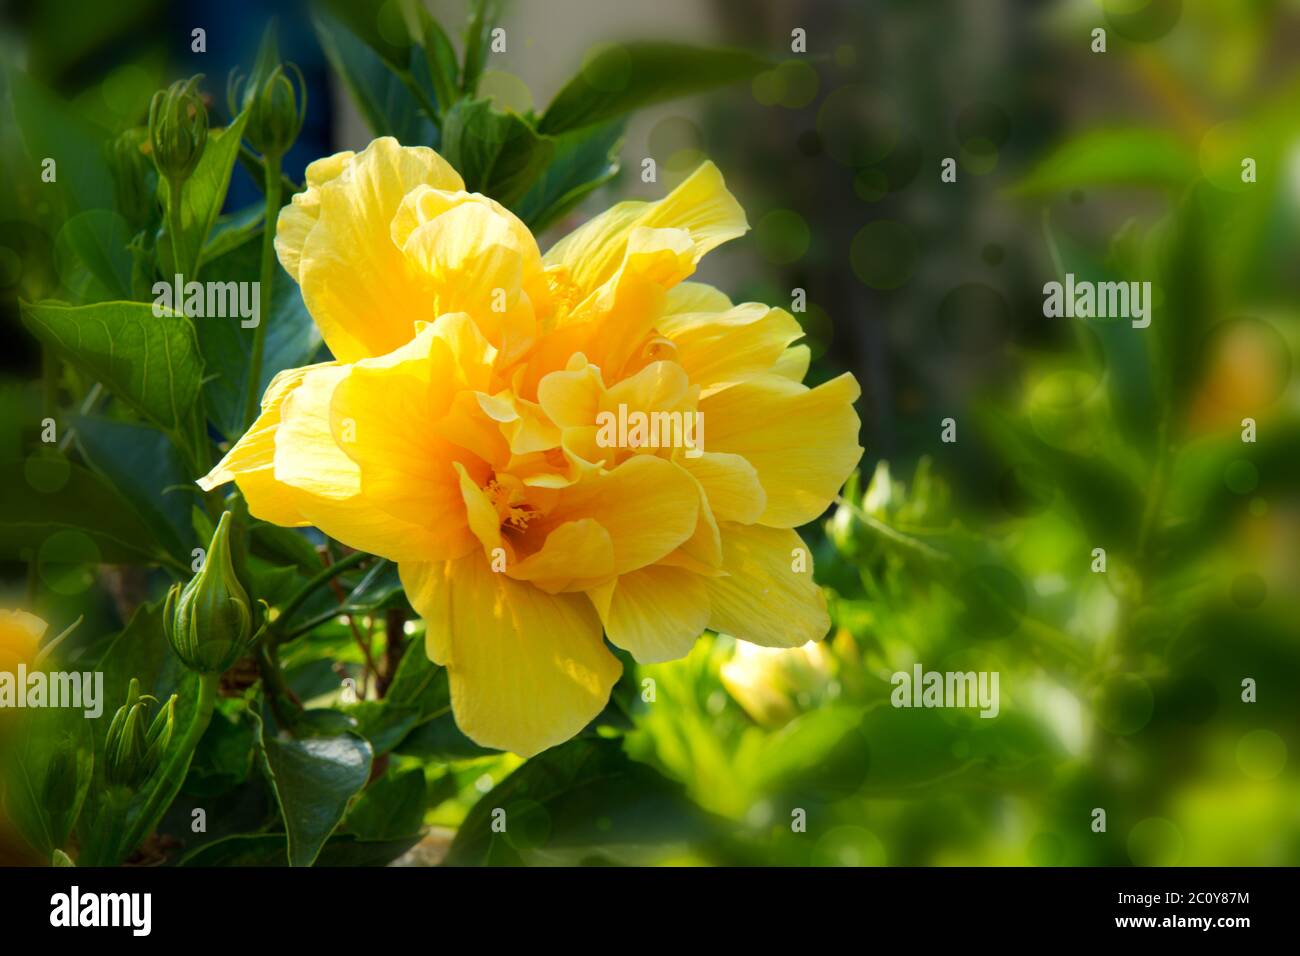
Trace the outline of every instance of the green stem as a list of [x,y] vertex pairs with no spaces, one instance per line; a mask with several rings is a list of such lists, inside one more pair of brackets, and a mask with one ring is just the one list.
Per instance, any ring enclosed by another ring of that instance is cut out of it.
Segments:
[[297,716],[301,711],[301,705],[288,686],[281,668],[276,647],[271,640],[269,631],[265,639],[258,644],[257,656],[267,700],[278,723],[285,728],[292,727],[296,722]]
[[[172,247],[174,271],[182,276],[184,282],[197,281],[197,275],[192,275],[188,269],[191,264],[182,260],[181,250],[182,236],[182,221],[181,204],[183,193],[183,181],[168,180],[168,203],[167,214],[168,226]],[[176,312],[184,312],[183,304],[175,303]]]
[[[370,555],[364,552],[353,552],[353,553],[329,565],[311,579],[291,598],[275,621],[277,628],[283,626],[314,592],[340,574],[368,559]],[[341,611],[335,611],[332,616],[336,616]]]
[[265,191],[265,215],[262,245],[260,276],[260,317],[254,333],[244,414],[245,425],[250,427],[257,417],[261,393],[260,384],[267,326],[270,318],[273,280],[276,263],[274,248],[275,229],[280,207],[281,185],[281,158],[277,155],[264,155]]

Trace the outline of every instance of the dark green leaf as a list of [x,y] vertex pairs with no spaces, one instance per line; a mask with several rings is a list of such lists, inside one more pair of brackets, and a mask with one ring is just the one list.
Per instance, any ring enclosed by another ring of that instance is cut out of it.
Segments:
[[14,462],[0,466],[5,492],[0,498],[0,553],[10,558],[36,557],[42,565],[147,563],[169,560],[147,525],[124,498],[98,476],[83,467],[58,459],[31,458],[24,462]]
[[[228,127],[210,131],[201,159],[193,174],[184,182],[181,192],[181,219],[180,264],[172,261],[173,244],[167,226],[161,232],[158,244],[163,274],[167,277],[179,271],[187,282],[195,279],[203,248],[223,206],[234,165],[239,154],[242,132],[249,114],[245,109]],[[160,183],[160,198],[166,213],[174,201],[165,178]],[[163,221],[170,222],[169,211]]]
[[204,368],[193,326],[185,316],[165,312],[155,317],[152,304],[129,302],[109,302],[75,307],[53,302],[21,305],[24,322],[39,339],[51,346],[91,378],[101,382],[118,397],[150,421],[174,433],[180,432],[193,412]]
[[1036,165],[1012,190],[1012,194],[1025,196],[1064,191],[1090,186],[1124,185],[1182,187],[1198,173],[1194,157],[1184,142],[1163,130],[1134,128],[1097,130],[1091,131],[1065,143]]
[[84,121],[65,103],[42,88],[23,72],[7,69],[5,73],[11,93],[16,123],[23,136],[29,156],[39,172],[41,163],[48,158],[56,161],[56,179],[49,187],[63,198],[69,215],[93,209],[112,209],[114,205],[113,179],[104,155],[105,131]]
[[538,233],[569,212],[591,192],[611,179],[619,169],[618,151],[621,146],[625,123],[620,119],[593,127],[572,131],[555,137],[555,149],[553,158],[541,176],[517,204],[516,211],[533,232]]
[[132,238],[131,228],[123,217],[111,210],[92,210],[75,215],[61,228],[55,242],[56,261],[63,285],[80,303],[131,299],[133,258],[128,246]]
[[287,829],[287,858],[290,866],[311,866],[343,817],[349,802],[367,783],[372,760],[372,751],[365,739],[353,733],[295,739],[285,734],[272,734],[264,724],[261,735],[263,766],[275,792]]
[[421,832],[427,802],[424,769],[417,766],[398,772],[391,770],[368,787],[349,812],[345,826],[347,831],[365,841],[383,841],[401,839]]
[[462,100],[447,113],[444,120],[442,148],[444,156],[461,174],[469,190],[480,192],[511,208],[526,194],[550,162],[554,149],[553,140],[539,135],[518,115],[495,111],[488,100]]
[[78,445],[84,457],[134,508],[164,547],[184,566],[192,561],[192,549],[198,545],[190,518],[198,490],[183,458],[163,433],[149,426],[97,417],[74,416],[71,421]]
[[[319,13],[312,18],[315,30],[328,59],[344,83],[374,136],[393,136],[406,145],[436,145],[438,141],[437,129],[407,85],[389,63],[336,19],[328,14]],[[428,75],[441,75],[436,71]]]
[[623,44],[612,44],[592,51],[579,73],[560,90],[539,121],[538,131],[545,134],[556,134],[609,120],[654,103],[704,91],[749,78],[773,65],[767,60],[747,51],[703,48],[668,42],[639,42]]
[[[449,865],[582,861],[608,857],[612,845],[635,860],[638,848],[658,848],[694,840],[709,832],[710,820],[687,799],[680,786],[646,765],[630,760],[617,740],[578,738],[535,756],[486,794],[471,810],[457,834],[445,863]],[[505,812],[505,832],[494,832],[494,819],[500,819],[499,809]]]
[[[231,441],[244,432],[243,415],[255,328],[245,326],[243,318],[201,317],[193,321],[207,374],[203,390],[210,417],[220,432]],[[267,322],[259,392],[263,392],[276,373],[309,364],[321,341],[319,331],[307,311],[298,284],[276,263],[274,270],[270,315],[259,317],[259,322]],[[259,233],[205,265],[205,276],[208,281],[248,283],[259,281],[262,237]]]

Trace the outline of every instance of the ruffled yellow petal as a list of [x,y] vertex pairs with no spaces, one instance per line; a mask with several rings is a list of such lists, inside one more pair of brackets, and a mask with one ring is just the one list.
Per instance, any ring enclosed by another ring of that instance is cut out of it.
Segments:
[[655,663],[674,660],[686,655],[709,622],[710,602],[703,578],[681,568],[653,566],[625,575],[590,596],[600,615],[610,641],[630,652],[639,663]]
[[680,453],[675,459],[676,463],[690,473],[703,487],[710,509],[717,520],[750,524],[757,521],[766,508],[766,495],[756,470],[748,460],[739,455],[706,451],[695,458]]
[[668,460],[649,456],[635,456],[606,474],[592,477],[563,490],[558,504],[541,527],[547,529],[564,522],[592,518],[609,533],[614,549],[614,573],[623,574],[658,561],[688,539],[695,530],[700,506],[699,491],[691,476]]
[[856,379],[847,374],[811,389],[777,376],[764,376],[722,390],[701,399],[700,408],[706,421],[705,449],[740,455],[754,467],[768,498],[759,522],[774,527],[795,527],[817,518],[827,507],[860,458],[862,450],[857,443],[860,421],[851,404],[860,394]]
[[[425,147],[403,147],[389,136],[374,140],[364,151],[346,160],[338,174],[316,186],[316,220],[300,246],[295,271],[308,309],[335,357],[344,363],[389,352],[413,337],[415,321],[435,319],[431,302],[421,294],[420,276],[391,238],[391,223],[405,196],[422,183],[444,190],[464,189],[459,175],[435,152]],[[293,245],[301,231],[299,224],[286,235],[286,268],[294,264]]]
[[[431,303],[433,315],[460,311],[472,316],[488,340],[501,351],[506,361],[524,353],[535,335],[535,316],[529,291],[545,290],[540,254],[527,227],[502,206],[482,196],[469,196],[445,209],[435,208],[426,219],[421,198],[444,196],[438,191],[429,189],[406,196],[402,210],[413,204],[416,211],[403,213],[394,223],[393,238],[422,277],[424,293]],[[405,219],[414,220],[411,230],[403,236]]]
[[587,598],[580,594],[553,595],[490,570],[481,555],[474,554],[447,564],[401,564],[399,570],[410,601],[428,624],[430,657],[448,668],[454,716],[460,729],[478,744],[530,756],[573,737],[604,708],[622,667],[602,642],[600,620]]
[[319,188],[339,175],[356,154],[349,149],[312,162],[306,168],[306,189],[293,196],[290,203],[282,208],[278,217],[274,247],[284,268],[295,281],[299,281],[299,268],[302,249],[310,232],[319,218]]
[[810,348],[806,345],[795,345],[785,350],[770,369],[770,373],[797,382],[802,382],[806,376],[810,366],[811,358]]
[[722,526],[723,566],[728,575],[702,579],[711,601],[710,628],[748,641],[769,647],[794,647],[823,638],[831,626],[824,594],[814,581],[811,552],[793,530],[731,524]]
[[302,526],[309,523],[297,510],[295,490],[276,480],[274,472],[275,437],[281,420],[281,407],[286,397],[301,384],[305,377],[322,369],[334,367],[334,362],[282,371],[273,378],[261,402],[261,413],[249,430],[234,444],[220,462],[197,483],[205,492],[230,481],[237,481],[253,516],[280,526]]
[[685,312],[661,317],[655,328],[676,346],[675,358],[688,374],[692,382],[706,387],[740,382],[768,371],[780,358],[789,344],[803,335],[801,327],[788,312],[756,303],[747,303],[719,312]]
[[655,202],[632,201],[620,203],[583,225],[552,247],[544,258],[546,265],[564,265],[571,281],[584,291],[592,292],[613,276],[622,262],[631,234],[639,227],[682,229],[689,233],[694,264],[714,247],[746,233],[748,226],[743,210],[726,188],[721,173],[713,163],[707,161],[667,196]]
[[508,568],[506,573],[519,580],[528,581],[551,593],[572,590],[583,590],[611,577],[614,573],[615,559],[613,541],[609,533],[599,522],[589,518],[562,524],[550,533],[541,549],[515,566]]

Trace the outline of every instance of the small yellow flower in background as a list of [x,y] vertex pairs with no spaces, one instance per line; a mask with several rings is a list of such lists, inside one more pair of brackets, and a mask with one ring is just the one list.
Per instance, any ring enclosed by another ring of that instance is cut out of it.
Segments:
[[772,648],[738,642],[732,657],[721,666],[720,677],[728,692],[757,723],[770,728],[780,727],[831,693],[834,684],[835,660],[825,643],[811,642],[797,648]]
[[[466,192],[458,174],[432,150],[381,137],[360,153],[343,152],[309,165],[306,187],[280,215],[275,247],[337,361],[280,373],[267,390],[258,420],[200,485],[237,481],[254,516],[283,526],[315,526],[346,545],[397,561],[409,599],[428,623],[428,655],[449,670],[456,722],[477,743],[530,755],[570,738],[601,711],[622,668],[601,635],[645,663],[677,659],[707,627],[771,647],[797,647],[824,637],[830,620],[805,546],[793,529],[821,515],[859,459],[856,381],[847,373],[812,390],[800,384],[810,361],[798,323],[785,311],[751,303],[736,305],[714,287],[685,281],[705,253],[749,228],[715,166],[706,163],[660,202],[621,202],[542,253],[524,223],[490,198]],[[703,416],[703,451],[641,444],[609,448],[597,423],[618,409]]]
[[0,609],[0,673],[16,673],[20,664],[32,665],[37,656],[39,644],[47,629],[47,623],[37,616],[25,611]]

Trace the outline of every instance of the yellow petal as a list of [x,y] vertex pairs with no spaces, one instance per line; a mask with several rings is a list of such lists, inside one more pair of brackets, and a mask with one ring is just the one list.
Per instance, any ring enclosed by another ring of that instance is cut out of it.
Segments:
[[801,327],[788,312],[756,303],[746,303],[721,312],[678,313],[659,318],[656,329],[676,346],[676,360],[685,369],[693,383],[705,386],[742,381],[768,371],[781,356],[789,344],[803,335]]
[[431,301],[434,316],[448,312],[464,312],[473,317],[488,340],[509,359],[522,354],[534,339],[535,323],[531,302],[525,288],[536,286],[543,268],[534,239],[523,223],[502,207],[484,197],[474,197],[474,201],[464,201],[414,227],[402,245],[402,252],[422,276],[424,293]]
[[726,294],[709,284],[700,282],[687,281],[679,284],[668,292],[665,303],[664,316],[672,316],[680,313],[725,312],[733,307],[732,301]]
[[473,554],[446,564],[402,564],[399,569],[408,597],[428,623],[430,657],[448,667],[454,716],[461,730],[479,745],[504,749],[528,757],[573,737],[604,708],[622,667],[602,642],[600,620],[587,598],[580,594],[550,595],[531,585],[491,571],[481,555]]
[[274,376],[261,402],[262,411],[252,426],[231,448],[209,474],[198,480],[197,484],[206,492],[229,481],[237,482],[254,517],[282,526],[302,526],[309,523],[297,510],[295,491],[277,480],[274,474],[275,436],[281,421],[281,407],[286,397],[301,384],[306,376],[321,368],[334,367],[334,362],[325,364],[285,370]]
[[631,458],[612,471],[580,482],[564,490],[559,503],[548,517],[548,526],[589,517],[594,519],[609,533],[614,549],[614,573],[623,574],[658,561],[690,537],[696,526],[700,504],[698,487],[691,476],[668,460],[646,455]]
[[31,664],[36,657],[39,643],[48,626],[45,621],[33,614],[20,610],[0,610],[0,673],[15,674],[19,664]]
[[[336,441],[331,418],[331,404],[337,387],[352,372],[351,366],[326,366],[312,372],[281,402],[281,422],[275,433],[274,484],[286,507],[291,505],[303,519],[347,546],[396,560],[417,560],[445,554],[449,549],[447,538],[447,515],[441,512],[399,516],[400,506],[384,507],[393,491],[366,493],[361,467]],[[383,432],[377,428],[360,428],[357,434],[375,442]],[[389,419],[391,428],[401,430],[402,422]],[[473,542],[466,534],[465,549]]]
[[773,647],[794,647],[823,638],[830,627],[825,595],[813,579],[811,551],[793,530],[731,524],[722,526],[723,566],[728,576],[701,578],[711,601],[710,628],[761,645]]
[[686,655],[709,623],[710,602],[703,578],[681,568],[652,566],[619,577],[599,599],[593,594],[593,602],[600,614],[610,641],[630,652],[639,663],[655,663],[679,659]]
[[639,227],[683,229],[689,233],[693,248],[693,263],[719,244],[744,234],[748,227],[743,210],[726,188],[720,172],[712,162],[706,162],[667,196],[656,202],[631,201],[620,203],[580,227],[549,250],[544,258],[546,265],[561,265],[567,268],[570,280],[583,290],[589,292],[599,287],[616,272],[622,262],[630,234]]
[[391,222],[406,194],[422,184],[450,190],[464,189],[461,179],[441,157],[427,147],[403,147],[390,137],[381,137],[345,163],[343,170],[317,188],[318,214],[300,249],[297,272],[305,303],[334,356],[345,363],[391,351],[413,337],[415,320],[433,320],[432,304],[422,295],[418,274],[391,238]]
[[343,151],[310,163],[306,168],[306,189],[293,196],[290,203],[282,208],[278,216],[274,246],[283,268],[298,282],[301,252],[307,237],[319,218],[319,187],[338,176],[356,154],[352,151]]
[[530,581],[550,593],[584,589],[612,576],[614,572],[614,547],[609,533],[594,519],[582,519],[562,524],[548,535],[542,548],[515,566],[507,568],[507,574],[519,580]]
[[771,374],[777,375],[795,382],[802,382],[807,374],[812,356],[808,345],[796,345],[786,349],[770,369]]
[[700,405],[706,425],[704,446],[708,451],[738,454],[754,466],[768,498],[759,522],[775,527],[795,527],[817,518],[827,507],[863,453],[857,442],[860,423],[851,403],[860,395],[856,380],[848,373],[812,389],[771,374],[747,381],[701,398]]
[[764,512],[766,505],[766,494],[753,465],[739,455],[706,451],[697,457],[681,454],[675,457],[676,463],[690,473],[703,487],[710,508],[717,521],[754,524]]

